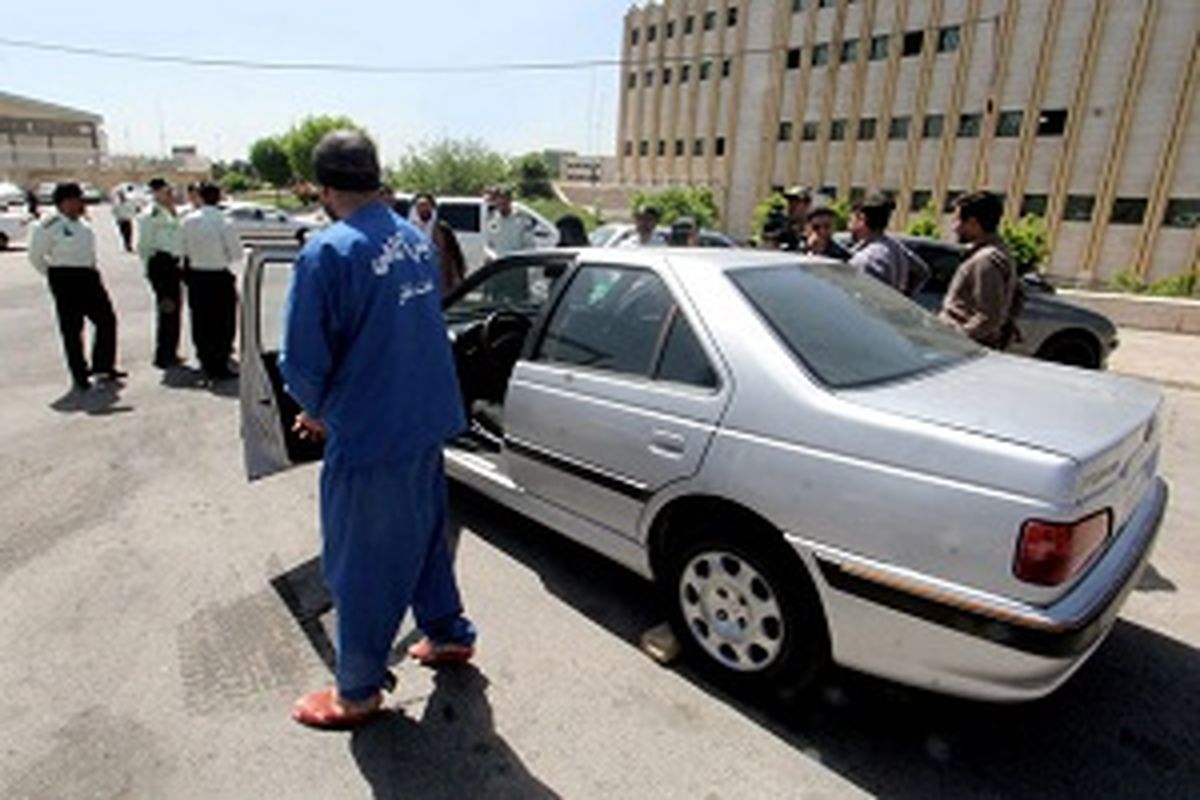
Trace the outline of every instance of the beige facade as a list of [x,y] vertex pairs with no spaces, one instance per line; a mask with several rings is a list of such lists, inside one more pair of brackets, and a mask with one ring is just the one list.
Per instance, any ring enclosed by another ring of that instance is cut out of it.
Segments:
[[102,117],[90,113],[0,92],[0,177],[23,185],[34,180],[67,177],[98,167],[103,155]]
[[727,226],[736,236],[749,236],[752,208],[775,187],[802,183],[851,200],[872,189],[893,192],[898,202],[897,226],[929,202],[944,210],[959,193],[983,187],[1004,195],[1009,216],[1030,212],[1045,215],[1052,239],[1051,273],[1067,280],[1099,282],[1130,269],[1151,280],[1196,269],[1200,248],[1200,124],[1198,44],[1200,4],[1197,0],[669,0],[632,7],[625,17],[617,167],[620,181],[640,185],[703,184],[719,190]]

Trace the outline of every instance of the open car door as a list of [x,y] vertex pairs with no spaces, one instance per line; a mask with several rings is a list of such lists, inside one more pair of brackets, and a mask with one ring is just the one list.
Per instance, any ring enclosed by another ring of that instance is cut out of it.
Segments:
[[282,329],[284,304],[298,247],[282,245],[252,248],[246,263],[242,289],[240,376],[241,432],[243,441],[245,470],[249,479],[253,481],[304,463],[320,460],[323,453],[323,444],[302,439],[290,429],[300,406],[284,390],[278,360]]

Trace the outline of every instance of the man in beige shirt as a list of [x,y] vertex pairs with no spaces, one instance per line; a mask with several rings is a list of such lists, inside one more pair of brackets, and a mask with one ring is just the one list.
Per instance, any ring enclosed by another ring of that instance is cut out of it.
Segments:
[[953,226],[959,241],[970,246],[967,256],[956,272],[943,301],[940,318],[984,346],[1002,350],[1010,344],[1016,334],[1016,320],[1023,297],[1018,270],[997,232],[1003,208],[999,197],[987,192],[974,192],[956,199]]

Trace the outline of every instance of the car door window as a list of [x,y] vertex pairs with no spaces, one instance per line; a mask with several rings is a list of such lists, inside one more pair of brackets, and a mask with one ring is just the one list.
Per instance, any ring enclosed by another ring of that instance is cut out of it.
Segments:
[[681,313],[665,283],[652,271],[624,267],[588,266],[580,269],[564,293],[549,322],[537,356],[539,360],[637,376],[705,386],[715,385],[715,376],[687,320]]
[[549,298],[554,284],[564,271],[563,263],[550,263],[523,261],[498,266],[459,296],[446,310],[447,317],[452,321],[462,321],[483,317],[495,311],[512,311],[531,316],[535,315]]
[[479,203],[441,202],[438,207],[438,217],[449,225],[456,233],[478,233],[482,230],[481,213],[481,207]]

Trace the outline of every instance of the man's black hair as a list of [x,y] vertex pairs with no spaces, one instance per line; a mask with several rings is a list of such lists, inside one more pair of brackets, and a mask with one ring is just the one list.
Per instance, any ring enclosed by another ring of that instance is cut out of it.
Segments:
[[831,207],[827,206],[819,206],[809,211],[806,217],[806,221],[813,221],[822,217],[829,217],[836,220],[837,215]]
[[169,186],[168,182],[163,178],[159,177],[155,177],[148,182],[147,186],[152,192],[161,190]]
[[423,199],[428,200],[431,205],[436,209],[437,207],[437,201],[433,194],[428,192],[421,192],[413,196],[412,201],[412,205],[414,205]]
[[202,201],[206,205],[216,205],[220,202],[221,190],[217,185],[211,182],[205,181],[200,183],[197,189]]
[[349,192],[377,192],[381,185],[381,172],[376,149],[371,140],[359,131],[349,130],[337,130],[326,134],[313,150],[313,165],[318,184],[324,187]]
[[82,198],[83,194],[81,186],[77,183],[73,182],[64,182],[56,185],[52,196],[53,203],[56,207],[64,201],[70,199]]
[[978,191],[959,196],[954,202],[954,206],[957,210],[961,219],[975,219],[986,234],[995,233],[999,226],[1000,220],[1003,214],[1003,203],[997,195],[986,191]]
[[868,227],[873,231],[880,232],[886,230],[895,207],[895,202],[890,196],[880,193],[875,193],[868,196],[854,205],[853,211],[862,214]]

